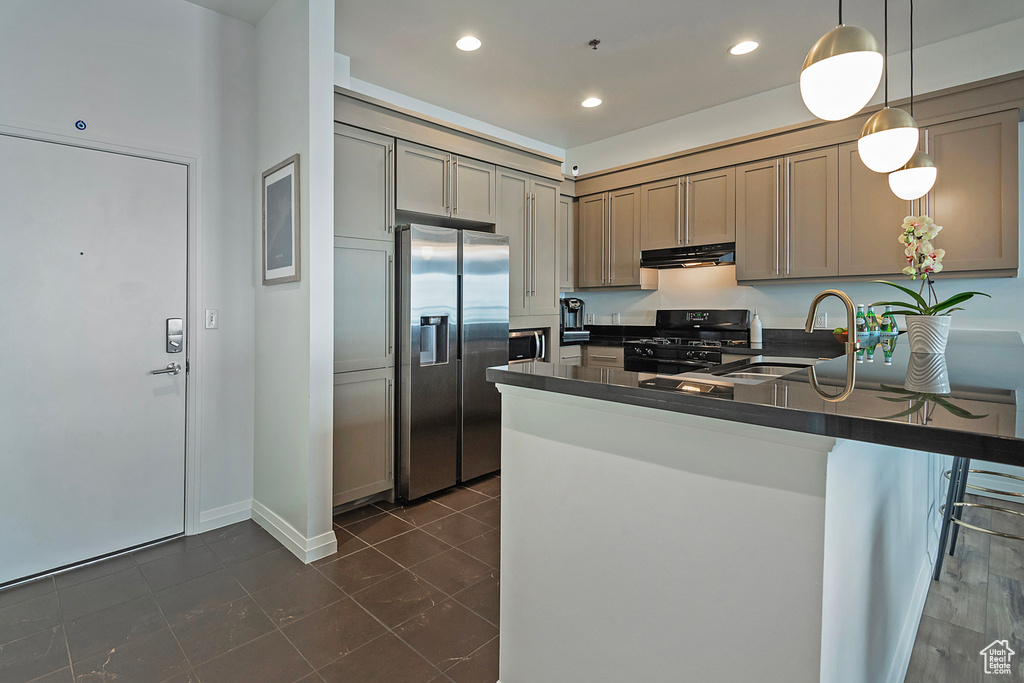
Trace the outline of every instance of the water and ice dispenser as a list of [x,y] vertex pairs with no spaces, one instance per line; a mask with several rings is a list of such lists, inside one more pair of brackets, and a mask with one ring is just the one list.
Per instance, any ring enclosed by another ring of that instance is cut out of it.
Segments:
[[424,316],[420,318],[420,355],[419,362],[420,366],[437,365],[448,363],[449,316]]

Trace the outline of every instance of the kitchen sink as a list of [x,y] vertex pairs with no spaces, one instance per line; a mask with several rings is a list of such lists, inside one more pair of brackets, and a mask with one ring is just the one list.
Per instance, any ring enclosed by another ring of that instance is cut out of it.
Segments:
[[756,383],[774,379],[800,371],[819,362],[819,359],[803,358],[770,358],[760,357],[736,364],[732,363],[714,370],[710,374],[717,377],[728,378],[732,380],[745,380]]

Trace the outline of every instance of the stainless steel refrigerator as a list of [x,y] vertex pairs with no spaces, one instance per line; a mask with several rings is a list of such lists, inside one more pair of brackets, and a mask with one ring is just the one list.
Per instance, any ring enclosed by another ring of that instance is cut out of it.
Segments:
[[400,226],[397,239],[397,295],[399,358],[396,421],[399,447],[396,452],[399,497],[410,500],[500,469],[500,396],[495,386],[485,380],[485,368],[508,363],[509,246],[507,237],[484,232],[419,225]]

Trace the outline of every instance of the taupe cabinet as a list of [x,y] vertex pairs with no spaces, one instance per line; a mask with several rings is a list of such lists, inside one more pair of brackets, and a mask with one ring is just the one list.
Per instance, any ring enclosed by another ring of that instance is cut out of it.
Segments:
[[394,291],[394,244],[389,242],[335,237],[334,250],[335,294],[334,318],[335,372],[346,372],[394,366]]
[[354,501],[392,488],[393,446],[394,431],[393,422],[393,368],[334,374],[333,501],[335,506]]
[[396,210],[412,213],[447,218],[455,218],[481,223],[494,223],[496,212],[495,181],[496,167],[473,159],[457,156],[444,151],[404,141],[398,141],[396,150]]
[[560,195],[558,202],[557,227],[557,262],[558,286],[560,290],[573,290],[576,286],[575,270],[576,252],[576,219],[575,204],[570,196]]
[[733,242],[736,234],[735,205],[735,168],[730,167],[655,183],[646,184],[641,187],[641,249],[645,250]]
[[633,187],[581,198],[579,205],[579,256],[578,269],[579,287],[609,287],[641,285],[640,260],[640,234],[641,214],[640,187]]
[[583,345],[583,352],[582,365],[589,367],[601,367],[622,369],[624,362],[624,351],[622,347],[612,347],[589,345]]
[[938,169],[937,181],[930,193],[917,202],[916,214],[929,214],[943,229],[935,239],[935,246],[946,250],[943,272],[1013,269],[1018,268],[1018,132],[1017,111],[1013,110],[927,127],[924,133],[926,149]]
[[559,183],[503,168],[498,170],[497,188],[499,210],[496,225],[496,233],[509,236],[509,266],[510,316],[541,315],[553,315],[559,312],[559,292],[557,266],[558,243]]
[[336,123],[334,157],[335,179],[334,234],[338,236],[393,241],[394,213],[393,209],[394,151],[395,142],[393,138]]
[[838,152],[835,146],[742,166],[736,170],[737,178],[737,281],[835,276],[839,274],[838,261],[838,187]]

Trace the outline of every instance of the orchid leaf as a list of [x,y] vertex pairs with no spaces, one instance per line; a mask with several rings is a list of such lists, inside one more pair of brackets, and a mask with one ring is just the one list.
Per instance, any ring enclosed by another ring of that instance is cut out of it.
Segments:
[[909,397],[889,397],[879,396],[880,399],[888,402],[903,403],[909,400]]
[[912,396],[916,396],[918,392],[914,392],[906,389],[902,387],[888,386],[890,385],[880,384],[880,387],[885,390],[890,392],[903,394]]
[[874,280],[872,282],[885,284],[901,290],[913,298],[922,309],[929,307],[927,301],[919,294],[908,288],[886,280]]
[[964,302],[972,298],[976,295],[980,295],[988,297],[990,295],[980,292],[965,292],[953,296],[946,300],[931,307],[931,314],[937,314],[947,308]]
[[893,419],[914,414],[918,412],[925,406],[926,402],[925,400],[919,400],[913,404],[910,408],[893,415],[887,416],[881,419]]

